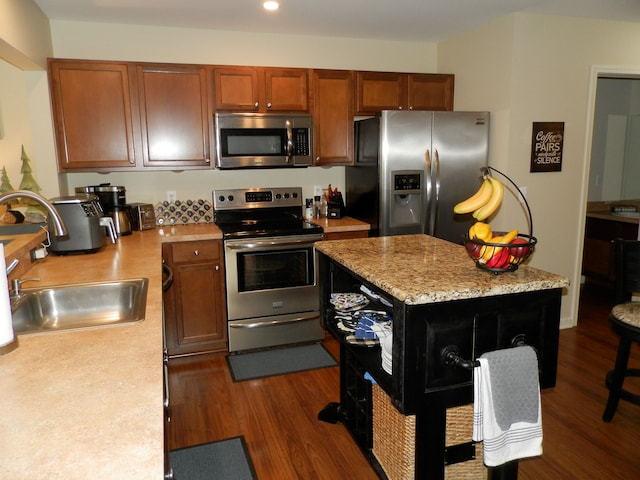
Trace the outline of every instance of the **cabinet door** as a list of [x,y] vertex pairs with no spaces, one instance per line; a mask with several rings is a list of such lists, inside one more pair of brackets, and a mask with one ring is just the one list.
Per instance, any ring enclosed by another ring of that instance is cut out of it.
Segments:
[[356,72],[356,114],[363,115],[371,115],[384,110],[393,110],[406,108],[407,86],[407,74],[387,72]]
[[49,74],[58,158],[59,171],[79,170],[90,171],[98,171],[112,168],[125,169],[135,166],[140,135],[137,126],[137,107],[135,95],[135,89],[131,88],[133,74],[128,64],[101,62],[49,60]]
[[450,74],[410,74],[408,77],[408,99],[407,103],[410,110],[444,110],[449,111],[453,110],[454,82],[454,76]]
[[245,112],[251,112],[258,111],[260,106],[259,79],[258,69],[251,67],[224,67],[224,68],[214,68],[215,104],[216,110],[221,110]]
[[144,64],[137,67],[142,130],[144,167],[174,167],[181,168],[193,166],[201,167],[210,165],[210,124],[213,120],[209,104],[207,70],[203,67],[194,66],[150,65]]
[[167,348],[170,355],[178,355],[220,350],[226,350],[227,331],[226,326],[226,302],[223,264],[222,259],[222,246],[220,241],[192,241],[167,244],[163,245],[163,256],[173,271],[174,279],[172,286],[165,294],[165,329]]
[[265,106],[266,111],[272,111],[283,112],[287,111],[298,112],[308,112],[309,80],[309,71],[304,69],[290,69],[268,68],[264,70],[265,94]]
[[313,83],[314,94],[313,101],[313,111],[315,146],[315,165],[353,165],[353,105],[352,98],[353,84],[352,73],[348,71],[316,70],[314,74]]

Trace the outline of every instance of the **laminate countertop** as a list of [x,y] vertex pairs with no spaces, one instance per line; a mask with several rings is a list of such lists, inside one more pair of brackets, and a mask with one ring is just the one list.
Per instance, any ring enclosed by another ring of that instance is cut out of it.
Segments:
[[[115,244],[108,243],[97,254],[50,256],[36,262],[21,278],[39,278],[37,282],[26,282],[23,288],[146,277],[149,281],[145,319],[138,323],[93,329],[19,336],[17,348],[0,357],[0,478],[15,480],[56,479],[75,480],[124,478],[134,480],[155,480],[163,478],[164,456],[163,432],[164,420],[163,404],[162,301],[161,243],[166,242],[222,239],[222,234],[215,224],[193,224],[160,227],[119,238]],[[317,223],[329,231],[367,229],[369,225],[349,218],[337,220],[320,219]],[[6,257],[42,242],[42,236],[14,236]]]
[[17,348],[0,357],[0,478],[13,480],[56,479],[95,480],[121,478],[136,480],[157,480],[163,478],[164,457],[163,434],[164,415],[163,409],[162,303],[161,242],[222,238],[215,224],[166,227],[139,232],[121,238],[93,254],[61,256],[51,255],[35,264],[27,273],[28,278],[40,278],[37,282],[25,283],[24,288],[52,285],[145,277],[149,280],[145,320],[138,323],[87,330],[19,336]]
[[355,242],[348,240],[325,241],[316,243],[316,249],[403,303],[414,305],[558,288],[569,286],[569,278],[522,265],[516,271],[503,273],[498,275],[479,269],[468,256],[463,246],[426,235],[401,235],[386,237],[363,238]]

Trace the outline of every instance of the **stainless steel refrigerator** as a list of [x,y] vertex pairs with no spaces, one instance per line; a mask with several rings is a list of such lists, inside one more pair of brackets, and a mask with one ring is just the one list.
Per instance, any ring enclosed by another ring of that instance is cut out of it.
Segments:
[[371,235],[379,236],[424,233],[460,244],[464,234],[474,220],[470,215],[455,215],[452,206],[474,193],[481,184],[482,168],[488,165],[489,128],[490,116],[489,112],[399,111],[384,111],[375,118],[355,121],[355,165],[346,168],[345,202],[347,215],[363,220],[371,224]]

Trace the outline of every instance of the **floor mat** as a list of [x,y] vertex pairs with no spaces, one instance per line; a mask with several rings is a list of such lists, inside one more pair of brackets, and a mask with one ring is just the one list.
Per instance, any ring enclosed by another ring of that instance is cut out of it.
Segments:
[[170,451],[170,462],[176,480],[253,480],[257,479],[244,439],[242,436]]
[[285,347],[249,353],[230,355],[227,358],[232,377],[236,382],[246,380],[301,371],[334,366],[338,364],[324,346],[320,344]]

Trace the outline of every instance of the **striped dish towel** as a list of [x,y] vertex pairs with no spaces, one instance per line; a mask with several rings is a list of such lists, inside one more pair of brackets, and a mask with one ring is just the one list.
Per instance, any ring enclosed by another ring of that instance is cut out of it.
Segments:
[[474,404],[473,441],[483,441],[484,464],[488,466],[497,466],[518,459],[542,455],[542,428],[537,356],[532,347],[523,346],[487,353],[479,358],[480,366],[474,368]]

